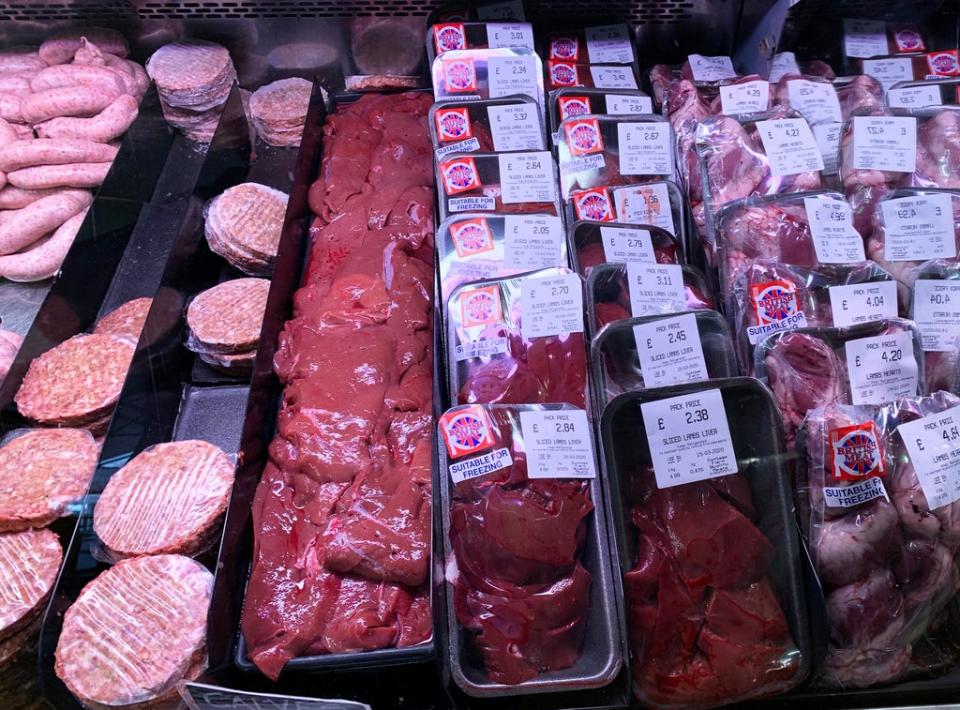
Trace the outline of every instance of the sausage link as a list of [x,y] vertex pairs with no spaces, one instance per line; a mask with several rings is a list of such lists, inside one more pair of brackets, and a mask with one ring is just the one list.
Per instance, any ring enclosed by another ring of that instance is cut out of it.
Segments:
[[23,100],[30,97],[26,96],[22,97],[9,92],[0,92],[0,118],[13,123],[25,123],[22,111],[22,106]]
[[98,163],[112,161],[118,152],[116,147],[93,141],[61,138],[55,139],[41,138],[29,141],[17,141],[0,147],[0,170],[8,172],[32,166],[56,165],[72,163]]
[[10,172],[7,176],[8,183],[17,187],[32,190],[59,187],[88,188],[101,186],[113,162],[103,162],[101,163],[77,163],[73,164],[36,166]]
[[0,118],[0,146],[1,146],[11,141],[19,140],[19,134],[13,126],[4,119]]
[[66,191],[62,189],[54,189],[26,190],[9,184],[0,190],[0,211],[0,221],[2,221],[2,215],[11,213],[4,210],[17,210],[26,206],[40,199],[52,195]]
[[27,250],[14,254],[0,257],[0,276],[16,282],[32,282],[49,278],[58,272],[84,221],[86,214],[85,210],[65,221],[52,235],[41,240]]
[[44,41],[39,48],[39,57],[50,65],[62,64],[71,60],[81,46],[81,39],[85,37],[90,42],[94,43],[102,52],[124,57],[129,53],[129,48],[123,35],[109,28],[90,27],[64,31],[53,36]]
[[132,93],[135,89],[135,83],[131,77],[121,75],[115,70],[105,66],[68,64],[49,67],[39,72],[31,79],[30,86],[32,91],[36,92],[80,85],[91,89],[112,88],[124,93]]
[[92,195],[87,191],[71,190],[38,200],[27,206],[8,215],[0,225],[0,254],[6,255],[14,253],[26,247],[56,229],[71,217],[87,209],[92,202]]
[[138,102],[133,96],[122,95],[100,113],[91,118],[77,118],[61,117],[37,124],[35,128],[41,138],[79,139],[102,143],[107,143],[124,134],[138,117]]
[[81,86],[73,86],[41,91],[24,98],[21,103],[21,110],[24,122],[36,123],[62,116],[74,116],[91,117],[103,110],[122,93],[118,88],[92,88]]
[[14,50],[0,51],[0,72],[7,73],[33,72],[41,70],[48,65],[39,55],[37,51],[31,50],[20,51]]
[[23,96],[31,93],[32,91],[29,78],[21,74],[11,74],[7,75],[0,75],[0,92],[8,93],[19,96]]

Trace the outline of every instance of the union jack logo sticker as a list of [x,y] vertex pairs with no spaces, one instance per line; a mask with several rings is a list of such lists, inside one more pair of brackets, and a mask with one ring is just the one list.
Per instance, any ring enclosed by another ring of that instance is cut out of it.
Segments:
[[579,39],[575,36],[560,36],[552,39],[550,43],[549,55],[548,59],[553,60],[566,60],[576,62],[579,56]]
[[487,413],[482,405],[469,405],[444,413],[439,419],[439,427],[451,458],[457,458],[467,455],[481,452],[495,445],[490,421]]
[[551,84],[556,87],[571,87],[580,86],[577,66],[575,63],[562,61],[548,61],[548,67]]
[[599,222],[614,221],[614,211],[611,201],[609,191],[604,187],[573,193],[572,197],[576,215],[579,220]]
[[584,119],[565,124],[564,127],[568,149],[573,156],[578,156],[601,152],[603,151],[603,143],[598,120],[594,119]]
[[872,421],[830,430],[829,434],[832,451],[834,478],[839,480],[856,481],[873,476],[881,476],[885,474],[884,458],[879,436],[874,423]]
[[453,195],[472,190],[482,187],[474,159],[470,158],[458,158],[442,163],[440,167],[446,194]]
[[589,97],[583,96],[570,96],[568,97],[559,97],[558,103],[561,119],[562,120],[592,113],[591,101]]
[[486,219],[476,218],[452,224],[450,229],[456,252],[459,257],[464,258],[487,252],[493,251],[495,247],[493,236]]
[[750,289],[755,311],[757,322],[762,325],[783,321],[797,314],[799,310],[795,286],[788,282],[780,280],[751,285]]
[[465,290],[460,293],[461,324],[465,328],[498,324],[502,322],[499,287],[493,285]]
[[461,108],[451,108],[436,110],[435,115],[435,125],[439,141],[444,142],[469,139],[473,136],[468,107]]
[[442,60],[442,69],[445,89],[451,93],[463,93],[476,91],[476,72],[473,58]]
[[463,24],[459,23],[446,23],[434,25],[434,42],[437,54],[441,54],[448,51],[466,49],[465,30]]

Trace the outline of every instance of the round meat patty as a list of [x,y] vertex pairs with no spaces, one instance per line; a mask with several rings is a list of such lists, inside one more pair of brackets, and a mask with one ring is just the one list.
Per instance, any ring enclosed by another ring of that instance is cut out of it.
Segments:
[[256,348],[259,341],[271,281],[258,278],[241,278],[224,282],[197,295],[187,309],[186,321],[190,331],[189,347],[196,351],[211,351],[219,353],[242,353]]
[[48,529],[33,529],[20,532],[0,533],[0,639],[8,639],[30,625],[39,614],[53,588],[64,555],[57,535]]
[[134,341],[138,341],[149,312],[153,299],[148,297],[142,297],[126,302],[99,320],[93,330],[94,334],[106,334],[130,336]]
[[55,672],[82,704],[98,706],[119,706],[152,701],[176,692],[175,685],[180,679],[198,676],[206,657],[206,623],[214,576],[196,561],[180,555],[159,555],[125,560],[106,570],[84,588],[74,603],[66,612],[55,656]]
[[64,429],[30,429],[0,447],[0,531],[23,530],[47,525],[65,514],[68,506],[85,495],[97,464],[99,448],[90,432],[84,429]]
[[136,346],[123,336],[96,334],[81,334],[71,338],[33,360],[15,397],[15,401],[22,415],[38,423],[56,426],[84,426],[105,421],[116,404]]
[[302,78],[289,78],[270,83],[261,87],[254,92],[250,100],[250,114],[256,131],[268,145],[283,147],[299,146],[303,131],[312,91],[312,83]]
[[173,42],[162,46],[150,57],[145,66],[147,73],[155,82],[162,98],[171,106],[201,111],[219,106],[226,100],[236,73],[228,50],[219,44],[197,40]]
[[97,502],[93,517],[94,530],[111,553],[118,557],[166,553],[194,554],[210,541],[210,531],[216,529],[226,508],[234,477],[234,465],[221,449],[205,441],[188,440],[159,444],[149,448],[137,455],[111,478]]
[[206,210],[205,234],[210,248],[240,270],[252,275],[265,275],[271,270],[279,247],[288,197],[287,193],[256,183],[242,183],[225,191],[210,202]]

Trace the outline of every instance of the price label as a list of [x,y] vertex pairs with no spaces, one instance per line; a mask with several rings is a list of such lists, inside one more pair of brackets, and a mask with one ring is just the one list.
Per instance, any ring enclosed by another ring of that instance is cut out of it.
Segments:
[[787,87],[790,106],[800,113],[811,125],[822,123],[842,123],[843,118],[836,89],[830,83],[813,81],[802,79],[788,80]]
[[823,159],[809,126],[803,118],[760,121],[756,124],[767,156],[771,166],[771,173],[775,176],[786,176],[806,172],[820,171],[824,169]]
[[488,57],[488,81],[490,98],[497,98],[517,94],[521,94],[529,96],[538,102],[542,102],[535,56],[531,55],[520,56]]
[[620,67],[598,66],[590,65],[590,71],[595,88],[614,89],[629,89],[636,90],[638,87],[631,67]]
[[917,261],[941,258],[953,258],[957,255],[956,242],[953,221],[952,199],[949,194],[933,194],[928,195],[885,200],[880,203],[885,229],[884,253],[886,261]]
[[521,285],[522,312],[521,329],[524,338],[530,338],[583,332],[583,306],[581,281],[575,273],[543,278],[527,278],[522,280]]
[[918,369],[914,356],[912,334],[904,331],[849,341],[844,344],[853,404],[882,404],[903,396],[917,395]]
[[722,109],[722,113],[729,115],[751,113],[766,110],[769,105],[769,82],[761,80],[757,80],[745,83],[725,85],[719,87]]
[[532,479],[596,479],[596,467],[588,420],[585,410],[571,410],[531,411],[521,410],[520,422],[527,459],[528,477]]
[[897,300],[897,282],[886,281],[828,287],[834,325],[842,327],[873,321],[898,317]]
[[856,58],[867,58],[889,54],[886,32],[886,26],[884,22],[880,21],[856,19],[844,19],[844,45],[846,56]]
[[733,66],[732,59],[728,56],[705,56],[697,54],[690,54],[688,58],[694,80],[707,82],[733,78],[737,76]]
[[769,81],[773,83],[777,82],[784,76],[790,74],[802,74],[796,60],[794,52],[782,52],[775,55],[772,60],[769,77]]
[[554,202],[556,195],[556,187],[551,154],[545,150],[541,152],[500,154],[498,157],[503,204]]
[[737,473],[738,468],[727,418],[720,390],[713,389],[645,403],[640,406],[658,488],[662,489]]
[[557,266],[561,266],[564,260],[562,246],[564,235],[562,222],[559,217],[544,215],[506,215],[504,219],[505,245],[505,264],[510,269],[518,271],[528,271]]
[[691,313],[637,325],[633,329],[645,388],[709,379],[695,314]]
[[892,59],[863,60],[863,73],[876,79],[886,91],[900,82],[913,80],[912,60],[908,58],[890,58]]
[[636,96],[612,94],[606,94],[606,113],[609,115],[636,115],[649,114],[653,113],[652,98],[645,96]]
[[673,212],[666,183],[654,183],[654,184],[617,188],[613,191],[616,213],[624,223],[651,225],[657,226],[676,236],[676,228],[674,223]]
[[532,27],[529,23],[488,23],[486,26],[488,38],[488,44],[490,48],[525,48],[535,50]]
[[466,341],[456,346],[454,350],[455,360],[459,362],[476,358],[489,357],[509,353],[509,342],[508,338],[502,337],[472,341]]
[[656,263],[656,258],[649,230],[611,227],[600,226],[600,230],[605,259],[608,262],[628,263],[632,262],[645,263]]
[[603,25],[584,29],[590,64],[631,64],[634,60],[633,46],[628,28],[625,24]]
[[483,21],[491,21],[502,20],[522,22],[526,19],[524,10],[522,0],[505,0],[507,1],[483,5],[476,8],[478,20]]
[[494,150],[498,152],[540,150],[545,148],[538,112],[536,106],[532,104],[519,104],[521,105],[489,106],[487,110],[493,140]]
[[808,197],[803,199],[818,261],[822,263],[847,263],[865,261],[865,256],[863,239],[853,226],[851,210],[847,201],[828,198]]
[[960,335],[960,281],[951,280],[917,279],[914,284],[913,297],[913,317],[921,333],[922,344],[924,351],[943,352],[951,352],[956,349]]
[[853,117],[853,168],[857,169],[912,173],[916,168],[916,119],[912,117],[862,117]]
[[930,509],[935,510],[960,499],[960,407],[955,407],[937,414],[933,414],[914,421],[902,424],[896,429],[905,445]]
[[828,124],[817,124],[812,127],[816,143],[824,162],[824,174],[833,175],[838,174],[840,139],[842,123],[830,123]]
[[686,301],[682,268],[678,265],[663,265],[628,262],[627,268],[632,316],[637,317],[647,315],[681,311],[685,309]]
[[620,160],[620,174],[625,175],[673,175],[673,147],[669,124],[665,122],[653,123],[617,123]]
[[229,708],[236,710],[269,708],[273,710],[370,710],[370,706],[359,702],[336,699],[325,699],[241,691],[197,682],[189,680],[180,689],[180,693],[190,710],[217,710]]
[[911,108],[921,108],[929,106],[939,106],[944,104],[939,86],[933,85],[928,85],[887,89],[887,104],[892,107]]

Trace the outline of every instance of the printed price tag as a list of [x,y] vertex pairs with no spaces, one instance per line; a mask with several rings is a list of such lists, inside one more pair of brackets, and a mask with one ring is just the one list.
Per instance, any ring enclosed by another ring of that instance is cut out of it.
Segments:
[[775,55],[772,59],[769,80],[772,83],[776,83],[784,76],[788,74],[802,74],[796,60],[794,52],[782,52]]
[[896,318],[898,314],[897,301],[897,281],[886,281],[828,287],[834,325],[840,327],[850,326],[862,323],[890,318]]
[[816,143],[824,162],[824,174],[833,175],[838,173],[840,140],[842,123],[829,123],[827,124],[817,124],[812,127]]
[[603,26],[587,27],[584,31],[591,64],[631,64],[634,60],[633,47],[628,28],[623,23]]
[[496,355],[509,353],[509,342],[508,338],[503,337],[501,338],[495,338],[463,342],[455,347],[455,360],[459,362],[476,358],[487,357],[491,357]]
[[632,262],[647,263],[656,263],[656,258],[649,230],[611,227],[600,226],[600,230],[603,248],[606,261],[628,263]]
[[627,262],[627,269],[632,316],[636,317],[652,314],[666,313],[684,310],[686,302],[682,268],[678,265],[666,265],[644,264],[636,262]]
[[588,420],[584,410],[527,411],[523,409],[520,413],[520,421],[527,458],[528,477],[532,479],[561,479],[566,478],[589,479],[596,478],[596,467]]
[[886,32],[886,26],[884,22],[880,21],[856,19],[844,19],[844,45],[846,56],[854,58],[867,58],[889,54]]
[[756,123],[767,157],[770,162],[772,176],[786,176],[806,172],[820,171],[824,169],[823,159],[809,126],[803,118],[760,121]]
[[930,509],[935,510],[960,499],[960,407],[955,407],[937,414],[933,414],[914,421],[902,424],[896,429],[903,441],[915,470]]
[[933,85],[928,85],[887,89],[887,104],[892,107],[911,108],[921,108],[929,106],[939,106],[944,104],[939,86]]
[[637,350],[645,387],[653,387],[709,379],[695,314],[691,313],[633,326]]
[[630,89],[635,90],[638,88],[635,77],[630,66],[622,67],[598,66],[592,65],[589,67],[595,88],[616,89]]
[[883,404],[899,397],[917,395],[918,368],[915,360],[911,333],[905,331],[848,341],[844,344],[853,404]]
[[487,110],[493,141],[494,148],[496,152],[533,150],[542,150],[544,146],[538,111],[534,105],[529,104],[501,106],[489,106]]
[[575,273],[544,278],[523,278],[521,287],[522,309],[521,330],[524,338],[543,337],[562,334],[583,332],[583,302],[581,281]]
[[369,705],[349,700],[313,698],[294,696],[249,692],[190,681],[182,684],[178,690],[190,710],[217,710],[229,708],[236,710],[269,708],[273,710],[371,710]]
[[836,89],[829,82],[818,82],[801,79],[796,79],[787,82],[788,97],[791,107],[800,113],[811,125],[822,123],[841,123],[843,118]]
[[889,500],[881,478],[874,476],[847,486],[839,487],[823,487],[823,495],[825,506],[832,508],[848,508],[858,506],[878,498]]
[[542,102],[541,91],[538,82],[538,76],[535,56],[531,55],[523,56],[488,57],[488,81],[490,98],[497,98],[517,94],[523,94],[529,96],[538,102]]
[[673,147],[669,125],[663,121],[653,123],[617,123],[620,158],[620,174],[625,175],[671,175],[673,171]]
[[880,202],[885,229],[884,255],[887,261],[917,261],[941,258],[954,258],[957,254],[953,220],[952,199],[949,194],[933,194],[887,200]]
[[913,317],[921,333],[922,346],[925,351],[950,352],[955,349],[960,338],[960,281],[952,280],[917,279],[914,284],[913,301]]
[[506,215],[504,219],[505,245],[505,263],[508,268],[520,271],[534,270],[562,265],[563,259],[562,245],[564,234],[562,222],[559,217],[544,215]]
[[913,173],[916,168],[916,119],[912,117],[853,117],[854,142],[853,168],[858,169]]
[[714,478],[739,472],[721,392],[713,389],[645,403],[640,405],[658,488],[662,489]]
[[535,48],[532,27],[529,23],[487,23],[488,44],[490,48],[529,48],[532,52]]
[[494,197],[480,196],[472,196],[470,197],[463,197],[449,198],[447,202],[447,208],[449,212],[454,213],[473,211],[492,211],[496,209],[496,202]]
[[609,115],[634,115],[649,114],[653,113],[652,98],[645,96],[634,96],[626,95],[608,94],[606,97],[606,113]]
[[912,60],[908,58],[890,58],[892,59],[863,60],[863,73],[876,79],[886,91],[900,82],[913,80]]
[[505,1],[477,7],[476,10],[478,20],[483,21],[489,21],[502,20],[522,22],[526,19],[524,10],[522,0],[505,0]]
[[804,201],[806,211],[818,261],[822,263],[847,263],[865,261],[865,256],[863,239],[853,226],[851,210],[847,201],[828,198],[806,197]]
[[676,230],[667,185],[663,183],[657,183],[650,185],[643,185],[618,188],[614,189],[614,197],[616,213],[621,221],[626,223],[650,225],[656,226],[676,235]]
[[538,152],[502,154],[498,156],[502,195],[503,204],[554,202],[556,195],[556,187],[551,153],[545,151]]
[[763,79],[740,84],[733,84],[719,87],[722,109],[722,113],[729,115],[751,113],[766,110],[769,104],[769,83]]
[[717,81],[730,78],[735,78],[737,74],[733,66],[732,59],[728,56],[705,56],[697,54],[692,54],[687,57],[695,81]]

